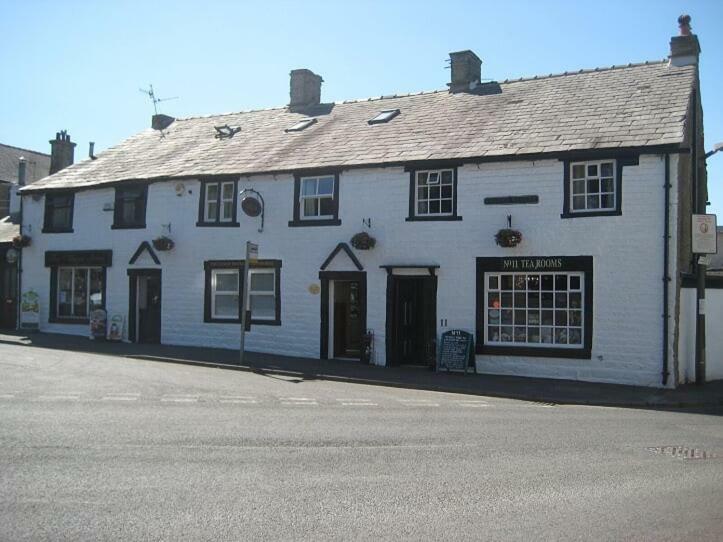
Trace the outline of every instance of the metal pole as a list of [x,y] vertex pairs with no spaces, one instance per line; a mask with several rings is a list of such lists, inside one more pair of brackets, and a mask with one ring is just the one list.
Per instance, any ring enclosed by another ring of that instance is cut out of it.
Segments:
[[697,310],[696,321],[696,347],[695,370],[695,379],[697,385],[704,385],[706,377],[706,347],[705,324],[705,280],[707,268],[707,256],[702,255],[698,257],[697,276],[697,301],[696,306]]
[[249,270],[250,243],[247,240],[243,270],[242,288],[241,311],[240,349],[239,358],[240,365],[244,365],[245,332],[247,316],[247,306]]

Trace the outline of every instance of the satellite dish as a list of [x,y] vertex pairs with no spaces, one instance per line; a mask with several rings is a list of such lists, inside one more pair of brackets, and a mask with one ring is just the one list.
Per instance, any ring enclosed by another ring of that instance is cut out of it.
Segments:
[[257,217],[261,214],[262,210],[262,205],[260,201],[255,196],[251,195],[245,195],[241,201],[241,207],[243,211],[247,216],[252,217]]

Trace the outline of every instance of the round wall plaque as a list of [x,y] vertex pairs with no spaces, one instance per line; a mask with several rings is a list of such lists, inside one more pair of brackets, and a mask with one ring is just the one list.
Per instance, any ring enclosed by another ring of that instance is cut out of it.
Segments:
[[18,252],[15,248],[11,248],[7,250],[6,255],[6,259],[7,263],[12,264],[16,263],[18,258]]
[[320,287],[319,285],[314,283],[314,284],[309,285],[308,290],[312,295],[318,295],[320,292]]
[[262,210],[262,206],[260,201],[255,197],[251,195],[247,195],[242,198],[241,203],[241,207],[244,213],[248,216],[252,217],[256,217],[260,215]]

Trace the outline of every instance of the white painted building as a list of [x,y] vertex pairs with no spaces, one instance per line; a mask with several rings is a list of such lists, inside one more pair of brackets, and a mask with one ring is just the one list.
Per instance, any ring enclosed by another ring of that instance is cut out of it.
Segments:
[[[689,165],[703,144],[697,93],[697,37],[687,35],[673,38],[671,60],[498,83],[480,83],[480,61],[471,51],[453,53],[451,90],[334,104],[320,103],[321,78],[306,69],[292,72],[290,106],[276,109],[189,119],[156,116],[153,128],[24,189],[23,231],[33,239],[22,256],[22,289],[39,293],[41,331],[88,335],[88,313],[97,306],[124,317],[124,339],[180,345],[239,348],[239,276],[246,240],[259,244],[259,262],[251,266],[250,297],[253,324],[245,342],[248,350],[316,358],[359,358],[370,340],[372,364],[432,364],[441,332],[463,329],[475,335],[475,368],[481,372],[660,386],[680,383],[680,278],[691,266],[689,223],[695,182]],[[263,222],[242,213],[239,192],[255,189],[264,200]],[[521,232],[522,240],[514,247],[499,246],[494,236],[503,228]],[[373,249],[355,249],[350,239],[363,232],[377,241]],[[174,241],[172,250],[155,250],[151,241],[164,235]],[[704,169],[696,184],[705,187]]]

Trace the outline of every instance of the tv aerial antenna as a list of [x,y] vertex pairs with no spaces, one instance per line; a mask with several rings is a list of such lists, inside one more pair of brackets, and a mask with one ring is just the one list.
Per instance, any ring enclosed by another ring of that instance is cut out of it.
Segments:
[[173,100],[178,99],[178,96],[166,98],[157,98],[154,91],[153,86],[149,83],[149,89],[139,89],[139,91],[145,94],[149,97],[153,104],[154,110],[154,114],[158,115],[158,104],[165,101]]

